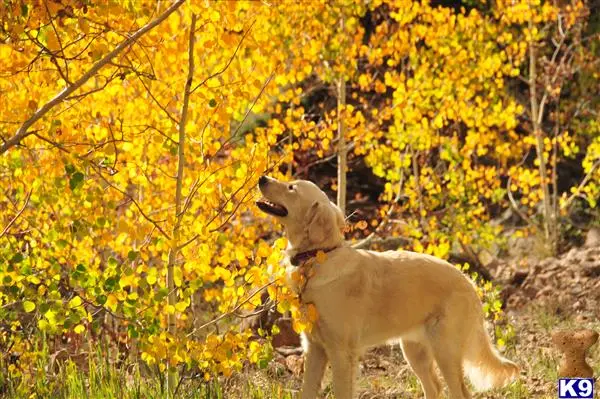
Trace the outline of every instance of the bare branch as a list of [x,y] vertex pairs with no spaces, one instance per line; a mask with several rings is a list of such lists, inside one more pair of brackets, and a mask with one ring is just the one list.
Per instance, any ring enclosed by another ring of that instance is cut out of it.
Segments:
[[122,42],[114,49],[95,64],[82,76],[75,82],[64,89],[39,109],[19,127],[14,136],[10,138],[0,146],[0,154],[4,153],[14,146],[18,144],[26,137],[32,134],[29,130],[31,126],[49,112],[53,108],[62,102],[85,83],[116,56],[136,41],[142,36],[165,20],[168,16],[184,4],[185,0],[176,0],[169,8],[153,21],[149,23],[137,31],[127,39]]
[[[546,84],[542,98],[540,102],[538,114],[533,116],[537,119],[537,124],[541,124],[543,119],[545,105],[548,98],[548,89]],[[564,34],[561,37],[560,42],[556,46],[555,50],[551,58],[550,63],[554,64],[559,53],[562,48],[566,38]],[[550,83],[550,87],[555,83],[564,62],[568,53],[562,57],[560,62],[555,71]]]
[[[217,231],[224,227],[229,221],[237,211],[241,205],[245,202],[245,200],[251,192],[253,190],[251,189],[246,192],[242,198],[236,205],[233,210],[232,210],[228,216],[225,221],[224,221],[217,227],[209,231],[212,233]],[[253,172],[250,176],[251,177],[253,176]],[[245,182],[244,185],[246,184]]]
[[205,84],[210,80],[225,72],[229,67],[233,61],[245,38],[251,30],[255,22],[254,20],[249,28],[245,31],[237,46],[232,55],[225,66],[219,71],[212,74],[206,78],[197,85],[191,90],[191,93],[194,93],[197,89]]
[[143,79],[141,75],[137,74],[136,75],[139,80],[146,90],[148,94],[151,98],[156,104],[166,115],[175,125],[179,125],[180,121],[175,118],[168,110],[166,107],[169,105],[163,106],[160,102],[154,95],[150,89],[146,84]]
[[365,249],[370,247],[374,245],[378,245],[384,250],[395,250],[401,246],[405,246],[410,244],[410,240],[408,238],[401,236],[393,236],[389,237],[379,238],[374,238],[369,241],[367,245],[362,245],[359,247],[353,246],[354,248],[359,249]]
[[[47,3],[44,3],[47,12],[50,17],[50,23],[59,44],[61,51],[64,57],[64,47],[62,41],[54,23],[54,17],[52,15]],[[57,68],[59,73],[63,79],[67,84],[71,84],[69,77],[69,69],[68,64],[66,60],[64,60],[65,68],[65,72],[63,72],[58,63],[53,55],[51,55],[51,59]]]
[[[548,240],[549,244],[548,248],[554,253],[556,248],[556,215],[553,214],[550,205],[551,201],[549,189],[547,169],[547,162],[544,156],[544,135],[541,124],[541,116],[544,110],[540,105],[540,101],[537,94],[537,82],[538,78],[537,65],[536,43],[533,38],[529,38],[529,79],[530,83],[529,87],[530,101],[531,117],[533,132],[536,139],[536,150],[539,163],[538,167],[541,181],[543,212],[543,222],[544,236]],[[529,18],[528,25],[530,31],[533,31],[533,19]],[[545,103],[545,98],[542,98],[542,107]],[[510,186],[508,191],[510,194]]]
[[525,214],[520,210],[517,203],[512,194],[510,187],[512,183],[512,176],[509,176],[507,184],[507,193],[512,209],[525,221],[530,225],[535,226],[537,225]]
[[585,176],[574,192],[565,202],[561,208],[562,209],[564,209],[568,207],[571,203],[579,194],[582,189],[589,181],[592,177],[597,168],[600,166],[600,159],[597,159],[590,169],[590,170]]
[[216,318],[196,328],[191,332],[186,335],[188,338],[193,335],[198,331],[218,322],[228,316],[235,314],[241,307],[249,302],[254,297],[265,289],[279,281],[280,280],[274,280],[262,286],[245,299],[245,300],[241,302],[230,311],[222,314]]
[[24,203],[22,207],[15,215],[10,221],[0,234],[0,238],[1,238],[8,232],[10,228],[16,221],[21,215],[27,206],[29,202],[33,190],[33,186],[29,191],[27,195]]
[[93,169],[97,172],[98,176],[109,186],[119,192],[132,202],[136,207],[144,219],[153,224],[155,228],[161,232],[169,241],[171,238],[158,223],[158,222],[153,219],[147,214],[144,211],[138,201],[125,191],[111,183],[104,177],[100,171],[98,166],[91,164],[89,165],[93,165]]
[[[346,97],[346,84],[344,75],[342,73],[337,83],[337,118],[338,128],[337,137],[338,141],[337,148],[337,204],[344,216],[346,212],[347,182],[347,157],[348,149],[346,143],[346,130],[344,118],[345,117]],[[342,30],[343,28],[344,20],[342,16]]]

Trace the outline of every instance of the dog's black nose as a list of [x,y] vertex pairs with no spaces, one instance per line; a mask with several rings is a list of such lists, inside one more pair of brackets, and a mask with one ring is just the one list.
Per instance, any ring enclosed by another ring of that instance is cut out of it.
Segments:
[[259,186],[263,186],[264,185],[268,182],[268,178],[265,176],[261,176],[258,181]]

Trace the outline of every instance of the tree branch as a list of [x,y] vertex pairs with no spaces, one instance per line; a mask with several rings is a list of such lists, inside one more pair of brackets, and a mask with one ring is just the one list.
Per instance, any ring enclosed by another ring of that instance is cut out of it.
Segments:
[[[344,75],[341,74],[338,81],[337,94],[337,113],[338,125],[337,172],[337,204],[344,216],[346,212],[347,168],[347,154],[348,150],[346,144],[346,129],[344,120],[346,111],[346,84]],[[342,20],[342,28],[343,26],[343,18]]]
[[564,209],[568,207],[571,203],[580,193],[582,189],[589,181],[592,177],[595,171],[600,165],[600,159],[597,159],[583,179],[577,187],[577,188],[574,192],[565,202],[561,207],[561,209]]
[[509,199],[510,204],[513,210],[525,221],[530,225],[537,226],[527,215],[520,210],[517,203],[512,194],[510,186],[511,186],[512,182],[512,176],[509,176],[507,184],[507,195]]
[[399,236],[391,236],[393,237],[377,238],[373,238],[364,244],[362,240],[359,244],[353,246],[354,248],[359,249],[366,249],[374,245],[381,246],[383,250],[395,250],[399,248],[397,247],[404,246],[410,244],[410,240],[405,237]]
[[199,88],[205,84],[210,80],[225,72],[229,67],[236,56],[244,40],[248,34],[251,30],[255,22],[254,20],[249,28],[245,31],[242,37],[238,43],[234,52],[224,67],[220,70],[210,75],[194,87],[191,91],[192,94]]
[[83,85],[103,67],[107,64],[116,56],[126,48],[131,45],[146,33],[161,23],[172,13],[184,4],[185,0],[178,0],[153,21],[144,26],[127,39],[122,42],[109,53],[91,67],[87,72],[71,85],[64,89],[39,109],[19,127],[14,136],[10,138],[0,146],[0,154],[2,154],[14,146],[19,144],[24,138],[32,134],[29,130],[31,126]]
[[279,280],[274,280],[257,289],[255,292],[248,296],[245,300],[241,302],[230,311],[222,314],[216,318],[196,328],[185,336],[188,338],[193,335],[198,331],[218,322],[224,318],[230,315],[234,314],[244,305],[249,302],[254,297],[265,289],[274,284]]
[[34,188],[31,188],[28,193],[26,197],[25,201],[22,207],[15,215],[11,220],[6,226],[0,234],[0,238],[2,238],[8,231],[12,225],[13,225],[23,212],[27,206],[29,202],[33,189]]

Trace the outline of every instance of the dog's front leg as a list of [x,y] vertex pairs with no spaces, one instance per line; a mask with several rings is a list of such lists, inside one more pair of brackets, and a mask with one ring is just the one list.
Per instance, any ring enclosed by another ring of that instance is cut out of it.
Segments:
[[358,356],[353,352],[337,352],[330,355],[330,359],[333,375],[333,386],[336,399],[353,399],[355,392],[355,381],[357,376]]
[[305,357],[304,374],[301,397],[303,399],[316,399],[324,373],[327,362],[327,357],[325,351],[321,345],[307,340],[305,350],[306,350]]

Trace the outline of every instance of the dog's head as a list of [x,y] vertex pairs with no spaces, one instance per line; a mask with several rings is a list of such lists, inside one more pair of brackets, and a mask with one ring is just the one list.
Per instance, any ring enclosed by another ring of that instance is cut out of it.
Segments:
[[282,182],[263,175],[259,180],[259,188],[263,196],[257,203],[258,207],[264,212],[276,217],[284,225],[291,247],[297,250],[307,250],[315,248],[325,248],[339,245],[344,239],[343,232],[345,224],[344,217],[340,209],[330,201],[326,194],[310,181],[300,180],[289,182]]

